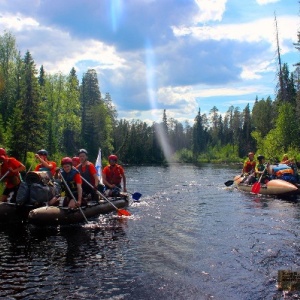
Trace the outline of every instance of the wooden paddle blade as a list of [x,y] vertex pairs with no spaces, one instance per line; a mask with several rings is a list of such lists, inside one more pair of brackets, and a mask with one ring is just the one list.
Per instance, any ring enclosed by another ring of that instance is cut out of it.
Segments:
[[117,211],[119,216],[123,216],[121,215],[127,216],[131,216],[131,213],[124,209],[118,209],[118,211]]
[[257,183],[254,183],[252,187],[251,192],[257,194],[260,192],[261,185],[260,182],[255,182]]
[[230,186],[235,182],[233,180],[229,180],[224,183],[226,186]]
[[136,192],[132,194],[132,198],[136,201],[137,201],[141,198],[142,194],[138,192]]

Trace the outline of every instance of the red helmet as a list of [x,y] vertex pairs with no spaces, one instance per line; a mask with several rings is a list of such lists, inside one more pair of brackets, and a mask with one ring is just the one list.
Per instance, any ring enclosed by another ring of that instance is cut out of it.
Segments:
[[72,165],[72,159],[69,157],[64,157],[61,161],[61,165],[68,164]]
[[7,156],[6,150],[4,148],[0,148],[0,156],[3,156],[1,155]]
[[72,160],[73,161],[78,164],[80,163],[80,161],[79,157],[75,156],[77,157],[73,157]]
[[5,161],[7,157],[4,155],[0,155],[0,161]]
[[109,162],[111,160],[117,161],[118,159],[119,158],[115,155],[110,155],[108,158]]

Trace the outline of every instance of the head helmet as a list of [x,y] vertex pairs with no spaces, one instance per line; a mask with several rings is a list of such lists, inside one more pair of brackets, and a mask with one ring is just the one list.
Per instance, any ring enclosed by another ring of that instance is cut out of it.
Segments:
[[115,155],[110,155],[108,158],[109,162],[111,160],[117,161],[118,159],[119,158]]
[[72,165],[72,159],[69,157],[64,157],[61,161],[61,165],[68,164]]
[[80,163],[80,161],[79,157],[75,156],[76,157],[72,157],[72,161],[78,164]]
[[253,152],[249,152],[248,155],[248,157],[252,155],[254,155],[254,153]]
[[4,155],[2,156],[7,156],[6,150],[4,148],[0,148],[0,154],[1,156]]
[[41,155],[48,156],[48,154],[47,150],[43,149],[41,149],[37,151],[37,154]]
[[258,155],[257,159],[260,160],[264,159],[266,158],[262,155]]
[[7,157],[4,155],[0,155],[0,160],[1,162],[5,161]]
[[78,155],[82,153],[86,154],[87,156],[88,154],[87,150],[83,149],[81,149],[78,151]]
[[282,158],[284,160],[288,160],[288,154],[284,154]]

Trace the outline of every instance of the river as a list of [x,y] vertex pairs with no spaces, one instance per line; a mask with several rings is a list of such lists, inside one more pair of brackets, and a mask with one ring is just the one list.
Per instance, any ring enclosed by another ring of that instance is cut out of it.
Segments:
[[132,217],[117,217],[114,213],[100,217],[85,225],[65,226],[54,228],[41,228],[30,225],[16,225],[0,229],[0,299],[7,299],[185,299],[282,299],[282,293],[276,289],[278,270],[299,270],[299,241],[300,207],[298,202],[293,202],[243,193],[232,187],[227,187],[223,184],[241,171],[235,166],[204,164],[199,166],[174,164],[168,167],[154,166],[126,167],[128,189],[132,192],[138,191],[143,195],[139,203],[134,203],[126,209],[132,213]]

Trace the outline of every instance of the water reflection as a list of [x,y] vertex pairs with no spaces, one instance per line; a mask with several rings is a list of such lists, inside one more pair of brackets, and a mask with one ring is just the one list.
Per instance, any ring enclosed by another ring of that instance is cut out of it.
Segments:
[[232,177],[236,171],[225,166],[203,166],[174,165],[167,167],[151,167],[127,168],[128,185],[131,190],[142,192],[143,196],[140,203],[134,203],[129,208],[132,218],[117,218],[113,214],[100,217],[87,225],[46,228],[24,226],[0,229],[0,282],[1,286],[0,298],[31,299],[201,299],[269,299],[278,294],[276,289],[277,271],[283,269],[297,268],[299,264],[299,204],[272,198],[262,197],[243,193],[234,189],[224,188],[224,182]]

